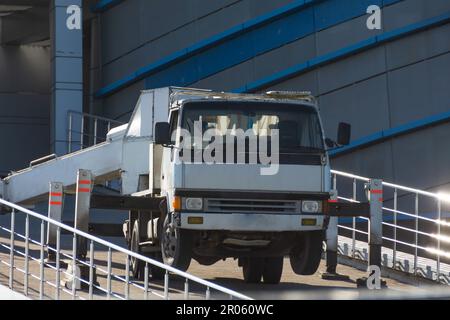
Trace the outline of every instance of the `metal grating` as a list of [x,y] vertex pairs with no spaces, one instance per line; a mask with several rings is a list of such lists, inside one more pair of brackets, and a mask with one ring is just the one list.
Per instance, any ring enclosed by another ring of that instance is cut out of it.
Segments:
[[206,200],[205,209],[207,212],[226,213],[267,213],[271,214],[275,213],[282,214],[294,214],[301,213],[301,201],[285,200],[275,200],[253,199],[229,199],[211,198]]

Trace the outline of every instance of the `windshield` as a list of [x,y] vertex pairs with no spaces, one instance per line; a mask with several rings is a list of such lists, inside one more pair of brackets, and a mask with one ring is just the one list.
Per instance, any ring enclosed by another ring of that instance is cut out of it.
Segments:
[[289,149],[291,153],[296,151],[305,152],[322,152],[324,148],[321,128],[317,112],[312,107],[292,104],[251,102],[191,102],[184,105],[181,125],[184,129],[188,130],[193,137],[194,133],[194,122],[200,122],[203,133],[210,129],[215,129],[218,135],[229,135],[233,136],[238,129],[245,131],[251,129],[256,137],[270,136],[273,129],[279,130],[279,138],[280,152],[284,149]]

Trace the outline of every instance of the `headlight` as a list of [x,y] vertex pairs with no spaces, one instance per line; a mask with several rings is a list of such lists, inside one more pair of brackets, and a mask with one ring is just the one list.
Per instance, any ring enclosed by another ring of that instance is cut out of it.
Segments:
[[302,201],[302,212],[309,213],[318,213],[320,210],[320,202],[316,201]]
[[186,198],[184,202],[186,211],[187,210],[196,210],[196,211],[204,209],[203,208],[203,199],[201,198]]

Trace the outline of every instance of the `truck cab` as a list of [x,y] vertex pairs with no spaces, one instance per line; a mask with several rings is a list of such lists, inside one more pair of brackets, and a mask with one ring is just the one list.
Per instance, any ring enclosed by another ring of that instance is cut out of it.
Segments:
[[[331,143],[325,137],[317,104],[311,94],[300,92],[270,92],[263,94],[239,94],[205,91],[180,91],[172,93],[168,114],[168,121],[155,123],[153,150],[159,150],[160,155],[150,157],[160,160],[160,196],[164,198],[161,215],[158,219],[157,233],[161,248],[161,257],[164,262],[185,271],[193,258],[202,265],[211,265],[220,260],[230,258],[236,259],[242,268],[245,281],[255,283],[262,280],[267,283],[279,283],[282,274],[284,257],[288,255],[294,272],[301,275],[315,274],[320,262],[328,219],[323,211],[330,196],[330,164],[326,147]],[[349,132],[339,132],[340,140],[348,140]],[[344,131],[350,128],[341,125]]]

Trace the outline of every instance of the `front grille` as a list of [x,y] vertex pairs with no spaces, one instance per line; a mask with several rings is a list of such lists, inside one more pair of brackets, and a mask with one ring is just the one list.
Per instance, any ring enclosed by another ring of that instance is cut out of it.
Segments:
[[207,212],[224,213],[254,213],[287,214],[295,214],[301,212],[301,201],[289,200],[272,200],[250,199],[231,199],[209,198],[205,202],[205,209]]

